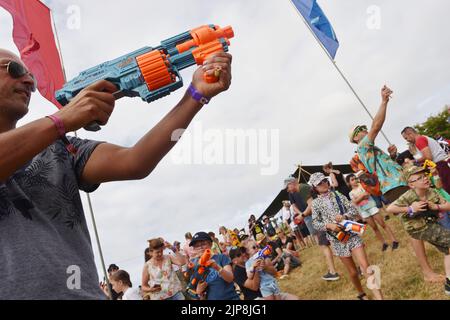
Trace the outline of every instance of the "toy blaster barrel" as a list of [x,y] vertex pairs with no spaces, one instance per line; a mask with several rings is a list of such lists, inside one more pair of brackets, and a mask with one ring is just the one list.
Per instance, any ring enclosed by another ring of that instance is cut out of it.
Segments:
[[212,253],[210,249],[206,249],[200,258],[198,263],[200,266],[207,267],[209,266],[209,263],[207,263],[211,260],[212,254]]
[[[235,37],[231,26],[220,28],[219,26],[210,24],[199,27],[162,41],[160,45],[154,48],[150,47],[145,47],[113,60],[105,62],[80,73],[77,77],[68,82],[59,90],[54,95],[62,107],[69,103],[81,90],[99,80],[107,80],[117,85],[117,91],[114,95],[118,99],[125,96],[130,97],[140,97],[148,103],[168,95],[172,92],[182,87],[183,83],[180,71],[196,64],[201,66],[207,58],[216,52],[227,52],[230,44],[229,39]],[[212,83],[218,80],[214,75],[205,76],[205,81]],[[93,124],[84,129],[94,131],[100,130],[99,126]]]
[[345,231],[362,236],[364,233],[366,229],[366,225],[354,221],[348,220],[343,220],[343,221],[339,223],[343,228]]

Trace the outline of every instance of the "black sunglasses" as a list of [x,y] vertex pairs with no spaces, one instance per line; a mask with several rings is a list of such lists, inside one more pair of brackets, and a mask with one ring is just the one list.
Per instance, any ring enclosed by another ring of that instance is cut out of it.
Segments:
[[33,80],[33,85],[31,89],[32,93],[36,91],[37,83],[35,78],[33,74],[28,71],[23,65],[17,62],[13,61],[9,61],[8,63],[0,65],[2,67],[6,67],[6,69],[9,74],[12,78],[17,79],[22,77],[26,75],[30,75]]

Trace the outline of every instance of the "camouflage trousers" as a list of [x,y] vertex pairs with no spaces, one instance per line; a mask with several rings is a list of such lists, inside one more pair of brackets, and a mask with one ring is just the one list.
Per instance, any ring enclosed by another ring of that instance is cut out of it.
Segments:
[[418,231],[412,231],[408,232],[412,238],[419,240],[427,241],[438,249],[438,250],[446,255],[449,255],[450,241],[450,230],[443,227],[437,222],[429,222],[426,227],[422,230]]

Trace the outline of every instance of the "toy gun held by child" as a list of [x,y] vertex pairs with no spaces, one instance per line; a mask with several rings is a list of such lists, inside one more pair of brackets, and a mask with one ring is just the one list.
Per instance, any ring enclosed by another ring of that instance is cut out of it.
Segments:
[[328,233],[341,242],[346,243],[352,236],[357,235],[358,235],[362,236],[366,229],[366,225],[349,220],[344,220],[337,224],[337,225],[340,229],[340,231],[334,232],[328,231]]
[[366,229],[366,225],[364,224],[349,220],[344,220],[339,223],[339,225],[344,228],[342,229],[347,232],[348,232],[362,236],[364,233]]
[[186,289],[187,293],[193,298],[197,298],[196,289],[199,282],[204,282],[210,271],[210,265],[209,261],[211,260],[212,255],[211,250],[207,249],[202,255],[196,264],[190,263],[188,266],[188,271],[185,272],[184,277],[189,281],[188,285]]
[[271,257],[272,251],[272,247],[269,245],[268,245],[262,249],[261,250],[257,252],[255,256],[256,260],[261,259],[265,260],[266,259]]
[[[227,52],[230,44],[229,39],[235,37],[231,25],[223,28],[212,25],[204,25],[162,41],[158,47],[145,47],[110,61],[105,62],[82,72],[75,78],[68,82],[59,90],[55,93],[55,97],[62,106],[68,104],[81,90],[99,80],[108,80],[117,86],[117,90],[114,94],[116,99],[123,97],[140,97],[148,103],[168,95],[183,86],[183,82],[180,71],[196,64],[201,66],[207,58],[218,52]],[[218,76],[205,74],[205,82],[213,83],[218,81]],[[101,128],[96,122],[88,125],[85,129],[91,131],[97,131]]]
[[427,159],[428,160],[425,160],[422,167],[425,169],[430,170],[430,172],[427,175],[431,178],[432,175],[431,170],[432,169],[436,168],[436,164],[432,161]]

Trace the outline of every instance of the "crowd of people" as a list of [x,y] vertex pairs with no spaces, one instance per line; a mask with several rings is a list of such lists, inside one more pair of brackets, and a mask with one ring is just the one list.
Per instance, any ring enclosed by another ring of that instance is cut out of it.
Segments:
[[[444,282],[444,292],[450,296],[450,178],[449,155],[446,145],[432,138],[421,135],[410,126],[400,132],[410,148],[399,154],[395,146],[389,146],[387,154],[375,145],[375,140],[381,130],[385,120],[387,107],[392,91],[386,86],[382,88],[382,103],[370,128],[364,125],[353,127],[348,139],[357,146],[355,155],[350,161],[353,172],[344,173],[334,169],[331,162],[323,165],[323,171],[310,174],[308,183],[300,183],[298,178],[291,176],[284,180],[284,187],[289,195],[289,200],[282,201],[280,212],[273,217],[263,216],[259,219],[253,214],[249,217],[247,226],[242,230],[219,227],[220,240],[212,233],[198,232],[193,236],[187,232],[183,250],[160,239],[156,246],[150,240],[150,252],[158,251],[160,262],[166,261],[165,273],[151,272],[147,261],[143,274],[140,299],[216,299],[233,300],[237,299],[294,300],[299,298],[293,294],[281,292],[278,281],[289,276],[290,271],[301,266],[300,253],[302,249],[318,245],[323,254],[328,272],[321,277],[325,281],[337,281],[341,278],[335,268],[335,256],[341,261],[360,300],[369,299],[361,284],[361,276],[369,277],[372,273],[362,234],[345,228],[345,223],[353,221],[371,228],[380,244],[380,251],[399,249],[400,243],[397,236],[389,224],[390,214],[399,215],[403,226],[407,233],[426,281],[435,282]],[[208,249],[212,251],[208,276],[198,283],[195,295],[182,294],[182,289],[190,279],[183,276],[183,270],[199,262],[199,257]],[[445,277],[434,272],[428,262],[423,241],[429,242],[444,254]],[[372,294],[375,299],[384,299],[381,288],[373,287]],[[178,277],[174,277],[174,268],[170,269],[171,264],[181,266]],[[119,288],[129,290],[126,277]],[[163,258],[163,249],[171,251]],[[165,279],[160,279],[162,274],[168,275]],[[165,292],[157,295],[151,291]]]

